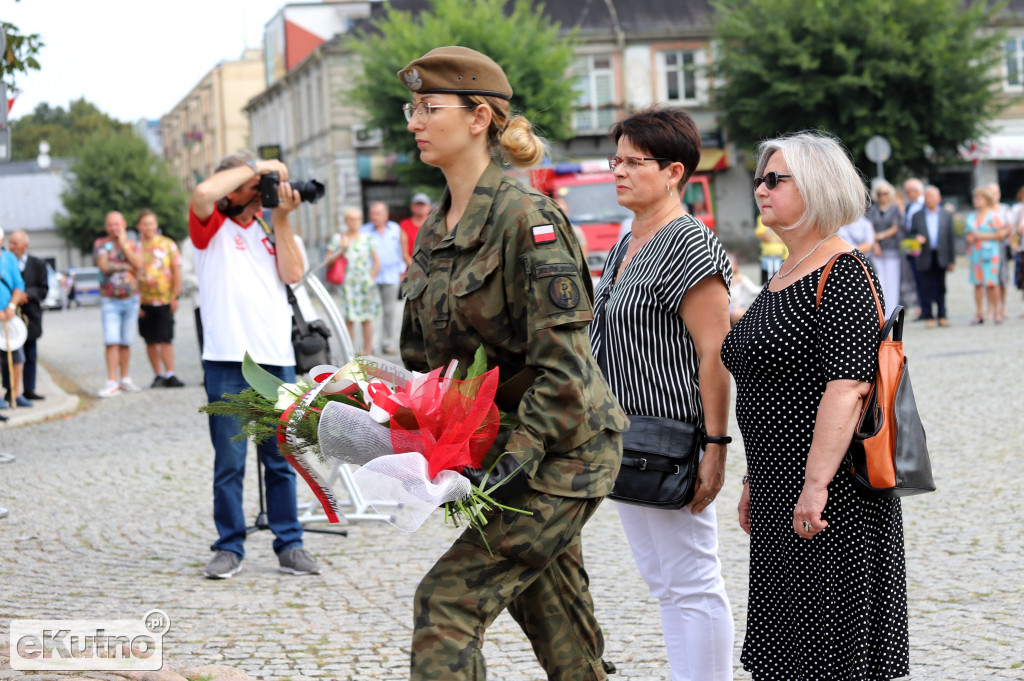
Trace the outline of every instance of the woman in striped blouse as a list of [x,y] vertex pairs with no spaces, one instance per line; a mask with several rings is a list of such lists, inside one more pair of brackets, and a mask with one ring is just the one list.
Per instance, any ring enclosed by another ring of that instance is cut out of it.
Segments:
[[692,679],[718,681],[732,678],[733,621],[717,553],[717,529],[714,500],[724,482],[731,379],[720,358],[721,345],[730,328],[728,293],[732,274],[726,252],[714,234],[684,210],[679,195],[700,160],[700,133],[692,118],[680,108],[643,110],[616,124],[611,132],[618,149],[609,162],[615,176],[618,202],[635,213],[631,229],[610,252],[608,263],[595,294],[595,320],[590,330],[595,355],[601,356],[609,385],[628,414],[657,416],[695,423],[710,435],[698,471],[694,501],[685,509],[671,510],[616,504],[640,572],[659,603],[673,681]]

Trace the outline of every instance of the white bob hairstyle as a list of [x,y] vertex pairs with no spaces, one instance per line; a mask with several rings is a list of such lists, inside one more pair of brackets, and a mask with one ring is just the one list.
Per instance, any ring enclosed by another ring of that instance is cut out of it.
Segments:
[[758,147],[758,159],[755,176],[762,177],[766,166],[772,156],[777,152],[782,154],[805,206],[804,212],[795,224],[779,227],[785,231],[806,227],[817,232],[822,238],[836,234],[841,227],[855,221],[864,215],[870,200],[865,183],[860,173],[853,164],[847,151],[835,137],[819,131],[805,131],[764,141]]

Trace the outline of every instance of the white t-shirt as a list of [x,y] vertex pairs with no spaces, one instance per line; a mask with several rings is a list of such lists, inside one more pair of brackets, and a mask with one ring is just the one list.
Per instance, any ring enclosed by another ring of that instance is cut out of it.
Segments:
[[279,366],[294,366],[294,352],[291,342],[291,312],[284,286],[277,271],[276,251],[260,224],[255,220],[245,227],[228,218],[215,208],[213,215],[203,224],[190,208],[189,223],[191,240],[195,250],[195,268],[200,290],[200,304],[204,343],[202,360],[241,362],[247,351],[257,363]]

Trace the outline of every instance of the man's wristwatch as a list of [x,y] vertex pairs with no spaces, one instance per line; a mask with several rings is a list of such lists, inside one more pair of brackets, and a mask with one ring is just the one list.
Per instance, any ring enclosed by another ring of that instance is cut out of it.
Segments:
[[259,175],[256,165],[257,161],[254,159],[247,161],[246,165],[254,172],[254,176]]

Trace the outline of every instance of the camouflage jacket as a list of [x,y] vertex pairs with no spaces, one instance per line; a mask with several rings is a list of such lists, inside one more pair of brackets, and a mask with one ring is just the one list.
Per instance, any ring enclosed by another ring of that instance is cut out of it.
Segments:
[[611,447],[580,447],[604,429],[623,433],[629,422],[609,389],[592,354],[587,328],[593,317],[593,286],[579,244],[563,213],[549,198],[506,177],[493,162],[483,173],[460,223],[448,233],[444,217],[451,198],[446,189],[439,208],[421,226],[405,281],[406,302],[401,338],[401,355],[408,368],[424,372],[457,358],[462,366],[469,366],[479,345],[485,347],[489,367],[499,367],[502,382],[528,367],[537,372],[534,382],[524,394],[518,409],[519,426],[501,431],[489,457],[506,450],[526,465],[532,488],[545,493],[576,497],[603,496],[610,491],[622,457],[618,438],[610,438]]

